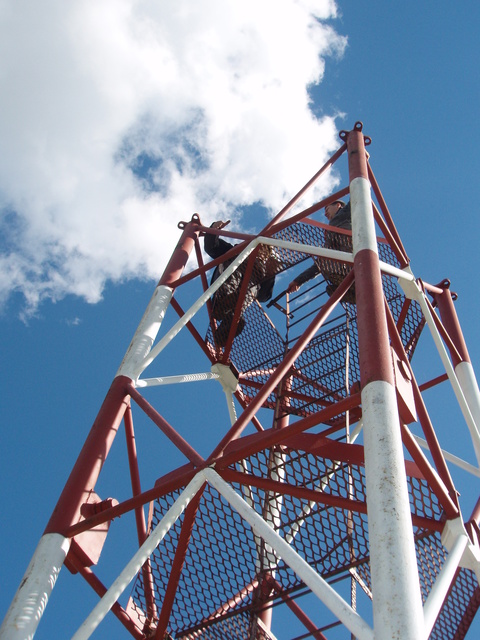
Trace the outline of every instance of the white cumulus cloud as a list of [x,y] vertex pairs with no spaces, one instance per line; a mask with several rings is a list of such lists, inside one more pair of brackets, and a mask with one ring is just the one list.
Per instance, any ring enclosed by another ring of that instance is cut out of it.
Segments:
[[[45,298],[57,300],[70,292],[90,302],[99,301],[105,282],[135,277],[158,279],[178,237],[177,223],[198,211],[206,223],[224,215],[240,225],[240,207],[258,202],[271,212],[281,207],[308,179],[339,144],[333,113],[318,120],[310,110],[308,87],[322,80],[326,57],[341,55],[347,41],[330,24],[337,12],[334,0],[94,0],[4,0],[0,6],[0,89],[2,97],[0,176],[0,302],[4,303],[14,291],[24,294],[26,308],[33,309]],[[323,192],[331,188],[335,177],[328,177],[321,186]]]

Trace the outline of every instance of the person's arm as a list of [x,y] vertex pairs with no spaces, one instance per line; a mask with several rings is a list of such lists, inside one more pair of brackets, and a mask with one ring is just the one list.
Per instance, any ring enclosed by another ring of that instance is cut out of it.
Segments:
[[[213,259],[215,259],[221,256],[234,246],[217,235],[206,233],[204,237],[204,248],[206,253]],[[210,226],[213,228],[221,228],[224,224],[221,222],[215,222]]]
[[310,267],[298,275],[289,285],[287,289],[287,293],[292,293],[296,291],[306,282],[316,277],[320,272],[319,266],[315,263]]

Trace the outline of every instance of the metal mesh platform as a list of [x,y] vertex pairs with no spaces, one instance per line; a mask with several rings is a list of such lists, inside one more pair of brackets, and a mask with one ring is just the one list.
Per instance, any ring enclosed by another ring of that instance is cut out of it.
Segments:
[[[359,381],[358,339],[355,303],[344,302],[306,347],[292,369],[289,406],[284,413],[299,415],[312,414],[330,404],[348,396],[353,385]],[[298,313],[293,306],[294,321],[287,336],[283,327],[279,328],[272,323],[260,304],[254,302],[244,311],[245,327],[241,334],[234,340],[230,357],[233,364],[241,374],[240,384],[246,403],[250,402],[296,341],[290,335],[296,328],[298,332],[326,300],[326,281],[321,275],[313,282],[318,282],[316,296],[303,303]],[[398,328],[407,355],[411,360],[425,321],[418,303],[406,299],[394,276],[383,275],[382,279],[385,297]],[[322,225],[298,223],[287,228],[275,237],[281,240],[293,240],[298,243],[325,248],[325,235],[329,231]],[[278,272],[311,258],[304,253],[278,248]],[[392,266],[399,267],[399,263],[389,245],[379,241],[379,259]],[[205,339],[213,357],[217,356],[218,350],[210,326]],[[323,263],[330,262],[329,272],[336,271],[345,275],[345,264],[321,259]],[[350,249],[351,236],[346,232],[334,234],[345,239],[345,247],[341,247],[341,240],[337,241],[340,249]],[[263,406],[273,408],[277,399],[273,393]]]

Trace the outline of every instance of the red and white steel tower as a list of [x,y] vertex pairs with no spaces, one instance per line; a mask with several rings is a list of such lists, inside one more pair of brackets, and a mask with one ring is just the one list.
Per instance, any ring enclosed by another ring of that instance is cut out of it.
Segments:
[[[294,617],[304,628],[303,638],[377,640],[463,639],[480,604],[480,498],[469,520],[462,515],[452,469],[454,463],[478,477],[478,469],[442,451],[428,404],[428,391],[441,384],[450,386],[466,423],[480,467],[480,394],[446,279],[435,286],[416,278],[368,160],[361,123],[342,133],[340,149],[257,236],[203,226],[198,215],[178,226],[183,232],[115,377],[0,630],[1,640],[32,639],[63,563],[98,593],[98,603],[72,638],[88,639],[111,611],[134,639],[293,639],[288,622],[276,627],[274,622]],[[256,301],[246,306],[257,254],[265,245],[273,247],[278,289],[282,272],[314,259],[322,274],[294,295],[283,292],[265,306]],[[134,526],[138,543],[108,586],[101,579],[103,555],[120,517]],[[243,275],[231,330],[218,346],[211,296],[235,273]],[[302,211],[299,204],[326,170],[347,156],[350,184]],[[313,220],[315,212],[343,197],[351,197],[352,231],[336,230],[333,246],[331,227]],[[205,263],[199,239],[207,233],[239,241],[226,255]],[[128,465],[107,472],[106,456],[123,430]],[[416,374],[416,351],[429,333],[427,360],[443,367],[436,375]],[[146,428],[155,431],[161,444],[149,452],[148,473],[139,446]],[[215,283],[208,285],[212,268],[231,259]],[[204,373],[190,369],[201,360],[210,366]],[[202,386],[202,399],[193,401],[192,386]],[[235,336],[239,316],[245,317],[245,329]],[[130,476],[129,491],[118,480]],[[191,346],[177,348],[187,336]]]

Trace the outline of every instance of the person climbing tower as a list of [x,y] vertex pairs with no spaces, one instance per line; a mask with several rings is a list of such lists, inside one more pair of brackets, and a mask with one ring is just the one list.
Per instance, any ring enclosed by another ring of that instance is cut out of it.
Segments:
[[[235,332],[235,336],[240,335],[244,329],[246,324],[245,313],[248,307],[256,300],[260,302],[267,302],[272,296],[276,271],[278,265],[273,248],[268,245],[261,245],[257,254]],[[218,323],[214,333],[215,344],[223,348],[227,342],[248,260],[244,260],[212,297],[212,316]],[[220,257],[235,246],[219,237],[219,235],[206,233],[204,237],[204,250],[213,260]],[[216,267],[212,276],[211,283],[215,282],[235,258],[230,258]],[[215,221],[210,226],[214,229],[221,229],[227,224],[222,221]]]
[[[294,293],[305,283],[321,274],[322,274],[327,282],[326,290],[328,295],[332,294],[351,270],[351,266],[337,261],[333,262],[319,257],[314,257],[314,264],[297,276],[290,283],[287,288],[287,293]],[[350,202],[346,203],[341,200],[337,200],[325,206],[325,215],[329,222],[329,226],[351,231],[352,227]],[[346,234],[342,234],[331,231],[325,231],[325,248],[353,252],[352,236]],[[354,287],[353,286],[344,297],[345,302],[355,303],[355,297]]]

